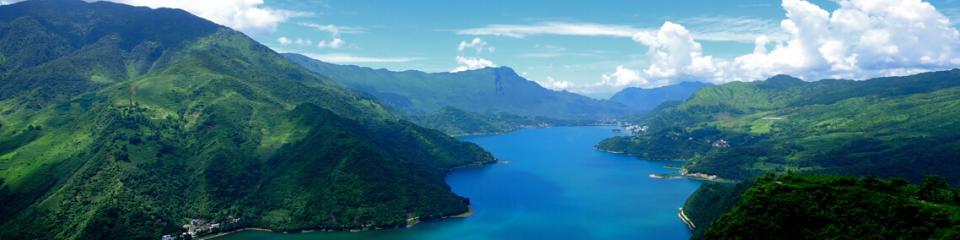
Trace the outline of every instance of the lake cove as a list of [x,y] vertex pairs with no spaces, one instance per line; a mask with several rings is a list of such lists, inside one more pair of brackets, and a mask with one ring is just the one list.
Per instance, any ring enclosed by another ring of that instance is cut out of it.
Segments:
[[687,197],[695,191],[701,182],[688,179],[654,179],[649,175],[658,173],[669,174],[677,171],[663,167],[669,162],[645,161],[632,157],[596,151],[593,146],[603,139],[615,135],[611,127],[557,127],[559,128],[526,129],[503,135],[461,137],[462,140],[478,143],[504,162],[493,165],[455,170],[446,178],[455,193],[471,199],[472,215],[466,218],[420,223],[410,228],[360,232],[316,232],[293,234],[247,231],[227,235],[215,239],[222,240],[271,239],[279,240],[338,239],[687,239],[691,235],[686,225],[678,218],[678,211]]

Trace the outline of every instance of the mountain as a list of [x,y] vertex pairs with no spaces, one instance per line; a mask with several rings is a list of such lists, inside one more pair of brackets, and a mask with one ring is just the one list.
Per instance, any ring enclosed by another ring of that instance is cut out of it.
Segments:
[[327,76],[349,88],[366,93],[380,99],[386,104],[412,115],[428,115],[439,111],[447,107],[453,107],[464,111],[486,115],[504,114],[539,117],[562,120],[596,120],[614,118],[633,112],[624,105],[610,101],[593,99],[565,91],[552,91],[522,77],[508,67],[490,68],[453,73],[427,73],[416,71],[395,72],[382,69],[375,69],[353,66],[332,64],[313,59],[302,55],[287,53],[285,57],[298,64],[317,73]]
[[598,145],[601,149],[622,152],[650,159],[687,159],[683,167],[690,171],[718,175],[725,178],[748,179],[768,173],[800,172],[840,174],[858,176],[903,177],[916,182],[929,173],[944,176],[950,183],[960,183],[960,134],[960,69],[899,77],[878,78],[864,81],[830,80],[807,82],[787,76],[777,76],[764,81],[745,83],[739,82],[703,88],[683,103],[660,107],[638,123],[650,127],[646,132],[633,136],[607,139]]
[[960,189],[951,189],[942,178],[926,177],[921,185],[913,185],[903,180],[882,180],[875,178],[859,178],[823,175],[803,175],[793,174],[778,177],[770,176],[763,177],[752,183],[731,209],[710,225],[698,225],[698,228],[706,228],[704,239],[766,239],[787,237],[793,239],[960,239]]
[[611,97],[610,100],[621,103],[637,110],[644,111],[648,111],[652,110],[662,103],[670,101],[682,101],[687,99],[695,92],[703,87],[712,86],[711,84],[698,82],[682,82],[677,84],[663,87],[647,89],[632,87],[623,89]]
[[0,6],[0,203],[0,239],[155,239],[183,231],[184,224],[204,232],[215,223],[219,231],[251,226],[285,231],[312,228],[343,230],[405,226],[413,219],[428,220],[465,212],[470,201],[451,192],[444,180],[445,172],[452,167],[493,162],[493,157],[474,144],[460,142],[440,132],[420,127],[402,119],[375,100],[345,89],[329,79],[305,69],[238,32],[178,10],[141,8],[106,2],[89,3],[78,0],[35,0]]

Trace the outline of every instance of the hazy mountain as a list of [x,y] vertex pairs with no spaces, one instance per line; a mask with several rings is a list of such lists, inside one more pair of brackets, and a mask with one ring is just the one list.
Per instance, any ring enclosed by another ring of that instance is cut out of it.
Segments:
[[284,54],[288,59],[322,75],[327,76],[349,88],[364,92],[377,97],[389,105],[410,114],[421,115],[429,114],[439,111],[445,107],[452,107],[466,111],[485,115],[504,114],[523,116],[535,116],[555,119],[576,120],[593,120],[614,118],[634,111],[621,104],[610,101],[593,99],[569,92],[549,90],[520,76],[508,67],[489,68],[453,73],[426,73],[418,71],[407,71],[399,72],[346,65],[338,65],[324,62],[301,55]]
[[698,90],[711,84],[699,82],[683,82],[673,85],[648,89],[638,88],[632,87],[623,89],[611,97],[610,100],[621,103],[637,110],[644,111],[652,110],[662,103],[670,101],[680,101],[685,100]]
[[284,230],[307,228],[349,229],[404,226],[410,218],[430,219],[467,211],[467,200],[452,193],[443,178],[447,169],[460,165],[493,161],[492,157],[474,144],[462,143],[443,134],[401,120],[375,100],[348,91],[324,77],[308,71],[240,33],[178,10],[139,8],[106,2],[89,3],[77,0],[36,0],[0,6],[0,203],[0,239],[153,239],[178,231],[193,218],[214,221],[228,227],[260,227]]

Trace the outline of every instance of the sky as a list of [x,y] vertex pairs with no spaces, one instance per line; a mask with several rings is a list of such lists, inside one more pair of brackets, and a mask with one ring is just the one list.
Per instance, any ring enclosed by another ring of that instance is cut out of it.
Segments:
[[[788,74],[808,80],[831,78],[862,79],[947,69],[960,65],[960,37],[955,22],[960,22],[960,0],[735,0],[636,1],[632,0],[552,1],[542,0],[514,1],[499,0],[475,1],[266,0],[109,0],[139,6],[180,8],[223,25],[239,30],[277,51],[300,53],[323,61],[395,70],[418,70],[430,72],[454,72],[494,66],[506,66],[547,88],[569,91],[603,99],[626,87],[652,88],[688,81],[719,83],[761,80],[777,74]],[[0,0],[0,4],[9,4],[12,0]]]

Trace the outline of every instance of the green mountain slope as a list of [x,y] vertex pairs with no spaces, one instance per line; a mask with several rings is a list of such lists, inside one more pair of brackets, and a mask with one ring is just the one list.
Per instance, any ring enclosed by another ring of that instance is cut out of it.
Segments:
[[454,73],[427,73],[416,71],[394,72],[382,69],[377,70],[363,67],[331,64],[312,59],[298,54],[284,54],[288,59],[313,71],[329,77],[349,88],[364,92],[374,96],[391,106],[413,115],[428,115],[441,110],[445,107],[452,107],[466,111],[484,115],[507,114],[521,116],[546,117],[551,119],[572,120],[593,120],[614,118],[634,111],[619,103],[593,99],[565,91],[561,92],[549,90],[516,74],[513,70],[505,67],[484,69]]
[[409,218],[431,219],[466,211],[468,201],[452,193],[442,179],[446,170],[457,165],[492,162],[494,158],[475,145],[459,142],[438,131],[424,129],[396,117],[376,101],[346,90],[322,76],[299,67],[240,33],[177,10],[139,8],[104,2],[87,3],[79,0],[36,0],[0,6],[0,177],[0,239],[154,239],[183,230],[181,226],[196,218],[221,224],[221,228],[258,227],[286,230],[309,228],[344,229],[403,226]]
[[689,159],[685,167],[693,172],[703,172],[723,177],[744,179],[770,172],[798,171],[855,175],[898,176],[917,181],[927,174],[938,174],[955,183],[960,181],[960,135],[960,87],[960,69],[901,77],[882,78],[863,81],[829,80],[806,82],[786,76],[778,76],[765,81],[749,83],[732,83],[703,89],[681,104],[662,107],[641,122],[651,130],[638,136],[608,139],[600,144],[601,148],[647,157]]
[[803,239],[960,239],[960,190],[952,189],[940,178],[932,177],[925,179],[922,185],[911,185],[903,180],[879,180],[875,178],[859,178],[820,175],[788,175],[777,177],[764,177],[748,188],[732,209],[710,225],[705,234],[706,239],[763,239],[780,238]]

